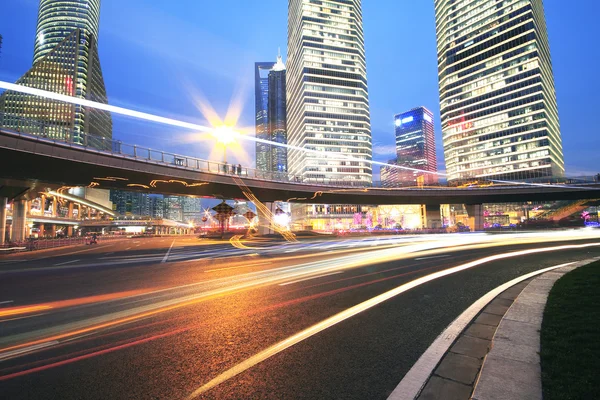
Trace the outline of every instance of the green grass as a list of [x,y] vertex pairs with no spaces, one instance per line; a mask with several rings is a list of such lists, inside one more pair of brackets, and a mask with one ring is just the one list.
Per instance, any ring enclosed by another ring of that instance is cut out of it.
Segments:
[[544,314],[541,333],[541,351],[542,383],[544,400],[563,400],[596,399],[600,398],[600,261],[579,268],[567,274],[556,282],[549,295]]

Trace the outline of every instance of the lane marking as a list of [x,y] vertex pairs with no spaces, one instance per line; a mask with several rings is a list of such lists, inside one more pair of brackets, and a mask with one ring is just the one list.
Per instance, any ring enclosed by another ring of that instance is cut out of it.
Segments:
[[131,247],[128,247],[124,250],[126,251],[131,249]]
[[161,262],[161,263],[165,263],[167,260],[172,249],[175,242],[175,238],[172,243],[164,257]]
[[432,273],[406,283],[347,309],[275,344],[223,372],[187,396],[186,400],[194,399],[202,394],[273,356],[333,326],[414,288],[434,280],[466,270],[492,261],[525,255],[561,250],[600,246],[600,242],[580,245],[567,245],[552,247],[531,249],[490,256],[479,259],[454,267]]
[[8,300],[10,301],[0,301],[0,305],[5,304],[13,303],[15,301],[11,300]]
[[54,257],[60,257],[87,252],[104,248],[108,247],[113,245],[115,243],[109,243],[111,244],[102,245],[97,247],[93,247],[88,249],[81,250],[68,253],[53,255],[47,257],[43,257],[35,259],[34,261],[41,260]]
[[320,278],[332,275],[340,274],[346,272],[344,271],[336,271],[338,272],[333,272],[310,277],[292,281],[279,284],[279,286],[285,286],[301,282]]
[[566,266],[574,264],[576,262],[571,262],[538,270],[518,277],[497,287],[486,294],[476,301],[452,322],[434,341],[411,368],[388,398],[388,400],[411,400],[417,397],[422,388],[425,384],[442,358],[456,339],[479,312],[489,303],[505,290],[523,281],[546,272]]
[[437,255],[435,256],[431,256],[425,257],[415,258],[416,261],[420,260],[424,260],[438,258],[444,258],[451,257],[451,255]]
[[54,266],[58,266],[65,265],[73,263],[80,261],[80,259],[76,259],[78,260],[73,260],[61,263],[55,264],[54,265]]

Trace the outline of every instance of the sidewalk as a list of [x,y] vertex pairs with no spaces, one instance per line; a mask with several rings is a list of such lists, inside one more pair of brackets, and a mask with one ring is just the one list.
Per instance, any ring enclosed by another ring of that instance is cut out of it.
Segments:
[[[540,349],[540,330],[547,297],[554,283],[566,273],[597,260],[591,259],[566,265],[523,281],[503,291],[485,306],[455,338],[416,396],[408,395],[398,392],[403,387],[404,379],[389,398],[394,400],[413,398],[421,400],[496,400],[523,399],[542,400],[541,370],[539,353]],[[422,357],[432,357],[430,348]]]

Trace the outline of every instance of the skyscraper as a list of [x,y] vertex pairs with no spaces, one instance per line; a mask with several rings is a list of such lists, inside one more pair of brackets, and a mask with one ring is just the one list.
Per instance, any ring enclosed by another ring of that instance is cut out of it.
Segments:
[[443,141],[448,180],[462,180],[474,178],[503,179],[515,180],[548,176],[560,176],[564,174],[564,162],[551,60],[542,0],[467,0],[459,1],[435,0],[437,41],[438,47],[439,80]]
[[[255,94],[256,116],[256,138],[286,144],[287,140],[286,107],[286,73],[285,66],[279,54],[276,63],[261,62],[255,64]],[[274,172],[287,172],[287,148],[256,142],[256,168],[263,171]]]
[[[108,102],[98,54],[97,42],[98,38],[100,0],[80,0],[74,1],[40,0],[34,51],[34,66],[17,81],[18,84],[103,103]],[[0,98],[0,110],[4,113],[0,124],[26,132],[81,143],[100,148],[111,148],[108,139],[112,138],[112,119],[108,112],[19,93],[7,90]]]
[[[286,68],[282,61],[281,55],[278,55],[277,62],[269,73],[268,110],[269,134],[271,141],[283,144],[287,144],[286,92]],[[271,146],[270,159],[270,171],[279,172],[287,172],[287,148],[279,146]]]
[[[270,141],[269,128],[268,112],[269,90],[269,73],[276,64],[271,62],[259,62],[255,64],[255,109],[256,115],[255,130],[256,138]],[[270,171],[270,160],[271,146],[260,142],[256,142],[256,169],[264,171]]]
[[360,185],[370,185],[372,178],[372,168],[369,162],[351,161],[338,153],[368,161],[372,160],[372,148],[362,16],[361,0],[325,0],[321,1],[289,0],[288,21],[287,97],[288,139],[290,144],[304,149],[333,153],[329,156],[297,150],[288,150],[288,169],[292,174],[301,176],[306,182],[326,180],[347,181]]
[[[397,160],[397,165],[409,168],[431,172],[437,172],[437,159],[435,149],[435,143],[433,115],[429,110],[424,107],[419,107],[394,116]],[[407,169],[398,168],[395,175],[400,185],[410,185],[419,183],[430,184],[437,182],[437,175],[430,173],[423,173]]]

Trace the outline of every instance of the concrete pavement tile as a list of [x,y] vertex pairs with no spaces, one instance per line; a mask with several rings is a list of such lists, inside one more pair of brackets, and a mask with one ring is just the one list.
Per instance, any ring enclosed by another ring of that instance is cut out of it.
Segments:
[[457,341],[450,349],[450,351],[456,353],[476,358],[483,358],[488,352],[489,346],[491,342],[488,340],[467,336],[461,336]]
[[494,315],[504,316],[504,315],[510,307],[511,306],[499,305],[498,304],[494,305],[491,304],[486,307],[483,311],[490,314],[496,314]]
[[463,355],[448,352],[442,361],[435,371],[434,374],[439,376],[445,378],[460,382],[468,385],[472,385],[478,373],[481,366],[481,360]]
[[540,348],[531,346],[511,343],[512,341],[504,339],[497,339],[495,338],[492,345],[492,349],[490,351],[489,356],[499,357],[531,364],[539,365],[540,361],[539,352]]
[[508,360],[500,357],[494,357],[490,355],[486,359],[476,387],[473,396],[473,400],[510,400],[517,399],[542,400],[541,375],[541,371],[539,365],[535,366],[531,364],[512,360]]
[[507,290],[501,293],[498,297],[502,299],[505,299],[512,300],[516,299],[521,292],[523,290],[519,289],[517,290],[513,288]]
[[489,314],[484,312],[479,315],[475,321],[475,323],[479,324],[495,326],[499,326],[498,325],[503,317],[498,315],[493,314]]
[[472,388],[469,386],[438,377],[432,376],[417,399],[422,400],[468,400],[471,394]]
[[491,301],[489,305],[496,305],[511,306],[513,302],[514,301],[497,297],[492,301]]
[[494,339],[507,340],[516,345],[525,345],[533,347],[540,348],[540,337],[539,326],[529,323],[504,319],[501,323],[496,332]]
[[547,272],[537,277],[537,279],[542,280],[553,280],[555,281],[562,277],[565,273],[566,272],[558,272],[555,270],[556,271]]
[[522,304],[517,301],[513,305],[503,318],[507,319],[517,321],[525,322],[533,324],[541,324],[543,316],[544,304],[535,303],[527,304]]
[[554,284],[555,280],[539,279],[534,280],[527,289],[526,293],[548,293]]
[[470,325],[468,329],[463,333],[467,336],[477,337],[481,339],[490,340],[492,339],[496,330],[495,326],[479,324],[475,323]]
[[547,294],[536,293],[528,291],[529,292],[523,292],[519,297],[519,302],[530,303],[546,304],[547,296]]

